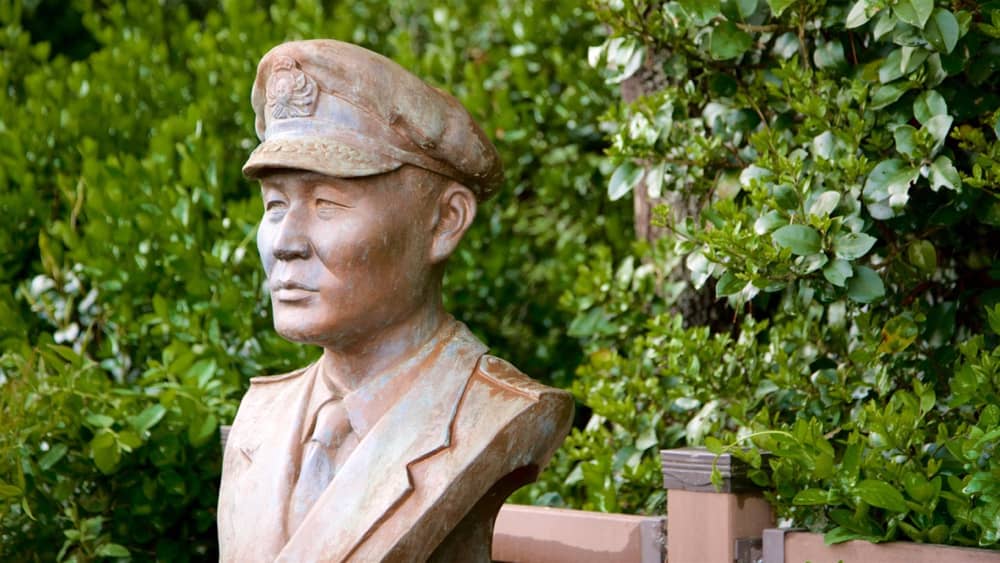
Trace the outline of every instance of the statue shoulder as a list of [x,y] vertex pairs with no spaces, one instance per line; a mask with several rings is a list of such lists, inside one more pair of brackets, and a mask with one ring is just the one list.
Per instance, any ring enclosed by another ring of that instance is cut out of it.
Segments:
[[477,366],[477,374],[489,384],[512,391],[536,401],[541,400],[566,404],[571,406],[573,402],[572,396],[567,392],[563,390],[547,386],[533,379],[522,372],[510,363],[500,358],[487,354],[482,356]]
[[267,375],[252,377],[250,381],[251,386],[263,385],[267,385],[290,381],[299,378],[315,364],[311,364],[290,372],[276,375]]
[[[573,422],[574,399],[567,391],[547,386],[529,377],[505,360],[489,355],[483,355],[477,367],[475,376],[478,392],[469,397],[473,410],[491,413],[478,419],[474,425],[482,436],[489,434],[495,444],[520,444],[514,451],[505,445],[502,449],[505,457],[498,478],[513,470],[526,466],[544,467],[569,431]],[[495,431],[491,434],[486,428],[492,426]],[[494,447],[488,447],[484,451],[489,452],[494,451]]]

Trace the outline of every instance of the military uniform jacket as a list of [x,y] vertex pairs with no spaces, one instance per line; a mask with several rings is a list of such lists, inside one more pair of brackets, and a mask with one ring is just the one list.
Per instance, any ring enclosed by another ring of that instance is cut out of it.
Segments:
[[295,531],[285,529],[285,516],[298,470],[301,428],[311,385],[305,369],[278,377],[255,378],[243,399],[226,444],[218,512],[221,560],[225,562],[316,561],[488,561],[494,515],[505,497],[517,487],[534,479],[568,432],[572,414],[572,400],[567,393],[538,384],[501,359],[485,354],[486,348],[460,323],[456,323],[446,342],[405,393],[363,437]]

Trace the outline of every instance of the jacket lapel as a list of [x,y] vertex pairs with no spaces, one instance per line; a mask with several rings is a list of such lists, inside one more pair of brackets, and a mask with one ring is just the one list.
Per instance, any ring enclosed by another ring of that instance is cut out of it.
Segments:
[[457,327],[450,339],[418,368],[422,373],[409,390],[375,425],[361,441],[279,554],[280,561],[346,561],[355,550],[413,489],[408,466],[450,446],[451,427],[461,398],[477,362],[486,349],[464,326],[456,322]]
[[238,434],[231,437],[232,474],[225,477],[230,481],[226,485],[233,488],[233,495],[227,495],[233,506],[227,511],[235,521],[233,531],[239,538],[232,546],[239,554],[228,561],[273,561],[288,539],[285,520],[290,494],[290,487],[295,481],[296,463],[289,463],[300,455],[299,438],[316,372],[314,364],[290,384],[270,384],[266,382],[254,384],[240,408],[249,416],[245,419],[239,417],[233,429],[238,429]]

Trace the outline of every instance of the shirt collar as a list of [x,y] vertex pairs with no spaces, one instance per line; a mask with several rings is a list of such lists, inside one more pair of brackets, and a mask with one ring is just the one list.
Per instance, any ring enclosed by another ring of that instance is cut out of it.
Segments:
[[[317,362],[317,371],[313,386],[310,412],[309,423],[303,437],[303,442],[311,438],[316,413],[320,406],[332,400],[341,400],[346,411],[353,430],[359,439],[365,436],[385,413],[389,411],[407,392],[411,386],[449,341],[453,339],[460,324],[449,316],[437,331],[417,352],[388,369],[372,377],[357,389],[345,395],[331,382],[322,366],[322,362]],[[323,382],[316,385],[315,380],[319,380]]]

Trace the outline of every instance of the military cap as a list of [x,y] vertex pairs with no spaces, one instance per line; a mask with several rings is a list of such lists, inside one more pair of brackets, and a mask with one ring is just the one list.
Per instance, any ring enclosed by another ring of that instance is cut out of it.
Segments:
[[452,96],[431,86],[387,58],[356,45],[333,40],[314,40],[283,43],[270,50],[260,62],[252,92],[252,105],[256,114],[255,129],[261,141],[242,169],[246,176],[255,177],[268,168],[297,168],[337,177],[357,177],[385,173],[409,164],[446,176],[470,188],[481,201],[493,195],[502,180],[502,165],[495,147],[463,106]]

